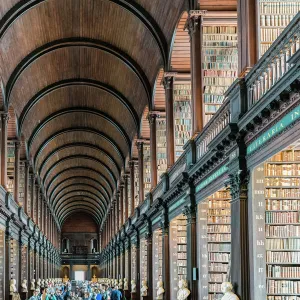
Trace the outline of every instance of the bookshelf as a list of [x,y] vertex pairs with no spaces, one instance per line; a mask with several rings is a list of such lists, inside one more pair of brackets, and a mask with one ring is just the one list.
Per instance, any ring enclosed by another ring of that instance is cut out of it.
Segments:
[[[30,252],[29,254],[30,266],[34,266],[34,250],[29,250]],[[33,267],[28,268],[30,269],[29,279],[33,279],[35,278],[34,276]]]
[[153,232],[153,262],[154,270],[153,268],[154,273],[153,280],[153,288],[154,294],[155,296],[156,292],[157,282],[162,280],[163,272],[162,274],[163,258],[162,246],[163,248],[162,239],[162,231],[163,230],[159,229]]
[[237,30],[237,26],[233,25],[214,25],[210,26],[203,26],[203,82],[204,120],[204,124],[206,124],[218,110],[224,101],[224,94],[230,85],[234,82],[237,77],[238,65],[238,51]]
[[150,145],[144,143],[143,146],[143,153],[144,171],[144,194],[145,196],[150,192],[151,188],[151,171],[150,152]]
[[18,278],[18,270],[19,266],[18,257],[18,243],[16,240],[12,239],[10,241],[10,270],[11,278],[9,279],[16,279],[18,286],[19,281]]
[[300,145],[296,143],[273,156],[265,162],[253,169],[252,191],[256,196],[256,200],[253,204],[254,240],[255,238],[254,256],[260,258],[255,261],[256,266],[260,271],[255,274],[256,285],[263,287],[255,291],[258,297],[263,297],[268,300],[291,300],[300,298],[300,212],[300,187],[299,183],[300,175]]
[[259,46],[260,56],[261,56],[268,50],[271,45],[277,38],[280,34],[293,18],[300,10],[300,0],[292,1],[258,0],[259,6],[259,15],[260,23],[259,34],[260,48]]
[[139,171],[138,164],[136,161],[134,164],[134,198],[135,196],[134,202],[135,206],[134,208],[138,207],[139,203]]
[[130,176],[128,176],[127,181],[127,196],[128,202],[127,200],[128,206],[128,217],[130,217],[131,213],[131,180]]
[[125,255],[125,260],[124,258],[125,262],[124,261],[125,265],[125,272],[124,279],[125,277],[128,281],[129,277],[129,271],[128,267],[129,259],[129,252],[126,248],[124,255]]
[[230,194],[228,190],[223,189],[213,194],[203,201],[198,204],[198,230],[199,232],[198,239],[200,246],[199,252],[200,262],[200,299],[218,300],[222,298],[221,285],[223,281],[228,281],[229,266],[230,262],[231,242],[231,223]]
[[9,143],[8,145],[7,162],[7,177],[8,175],[7,182],[7,189],[13,196],[14,190],[14,178],[15,160],[15,147],[13,143]]
[[[20,167],[19,184],[19,198],[18,200],[20,205],[22,206],[24,205],[25,195],[25,164],[24,162],[20,162]],[[25,209],[24,206],[23,208]]]
[[148,242],[145,238],[141,238],[140,243],[140,282],[140,287],[142,287],[142,281],[144,280],[148,282],[148,272],[147,274],[148,268],[148,257],[147,259],[148,253]]
[[170,246],[171,254],[170,252],[171,284],[171,299],[175,299],[177,294],[178,288],[178,284],[179,280],[187,278],[187,220],[184,215],[180,215],[174,219],[170,223]]
[[22,245],[21,252],[21,280],[22,280],[26,279],[27,281],[27,264],[28,266],[27,257],[27,245]]
[[175,137],[175,161],[179,158],[183,152],[183,147],[187,141],[191,138],[192,124],[191,99],[191,85],[190,81],[182,81],[176,80],[174,86],[174,119],[175,133],[174,131]]
[[4,257],[5,249],[4,251],[5,243],[5,231],[1,229],[0,230],[0,299],[4,299],[4,277],[5,267],[4,269],[5,263]]
[[156,131],[157,151],[157,170],[158,182],[160,181],[160,177],[167,169],[167,155],[166,134],[166,119],[161,117],[157,118],[156,119]]

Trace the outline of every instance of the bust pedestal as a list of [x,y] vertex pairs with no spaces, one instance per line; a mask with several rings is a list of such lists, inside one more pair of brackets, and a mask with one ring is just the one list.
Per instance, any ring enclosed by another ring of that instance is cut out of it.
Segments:
[[137,297],[136,292],[131,292],[131,300],[137,300]]
[[149,298],[151,297],[147,296],[142,296],[142,299],[145,300],[153,300]]
[[130,299],[131,295],[132,294],[128,291],[130,290],[124,290],[124,295],[126,299]]
[[25,300],[28,299],[28,292],[21,292],[20,295],[21,300]]

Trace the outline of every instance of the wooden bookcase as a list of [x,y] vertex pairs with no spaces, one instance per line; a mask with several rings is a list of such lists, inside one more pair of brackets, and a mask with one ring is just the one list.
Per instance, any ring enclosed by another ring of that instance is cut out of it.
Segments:
[[228,280],[230,262],[231,242],[231,223],[230,194],[228,190],[222,189],[200,202],[198,206],[198,231],[199,229],[198,240],[200,245],[199,252],[200,276],[200,300],[206,299],[213,300],[221,299],[223,295],[221,291],[221,283]]
[[28,257],[27,252],[28,246],[26,245],[22,245],[21,252],[21,266],[20,264],[21,270],[21,280],[28,279],[28,271],[27,273],[28,261],[27,263]]
[[144,194],[145,196],[150,192],[151,188],[151,171],[150,152],[150,145],[148,144],[144,144],[143,147],[143,153],[144,171]]
[[191,138],[192,124],[192,117],[191,98],[192,100],[191,91],[191,81],[190,76],[186,76],[182,75],[183,78],[179,77],[175,77],[174,88],[174,124],[175,154],[175,161],[179,158],[183,152],[183,147],[187,141]]
[[134,203],[135,207],[134,208],[138,207],[139,203],[139,169],[138,164],[136,161],[134,164],[134,198],[135,196]]
[[255,198],[253,205],[253,214],[254,230],[253,235],[254,239],[253,256],[257,258],[254,262],[255,278],[255,285],[259,286],[255,291],[257,297],[261,297],[268,300],[291,300],[300,298],[300,148],[297,144],[291,146],[275,155],[260,165],[254,168],[252,176],[252,192]]
[[5,284],[4,280],[4,276],[5,268],[4,269],[5,263],[4,255],[5,251],[5,231],[0,228],[0,299],[4,299],[4,284]]
[[[136,245],[132,245],[131,248],[131,278],[132,280],[136,280],[137,276],[137,263],[136,265],[137,259],[137,250]],[[137,285],[137,282],[136,283]]]
[[293,1],[263,0],[258,0],[259,12],[259,20],[260,24],[259,31],[259,53],[261,57],[268,49],[271,45],[277,38],[280,34],[293,18],[300,10],[300,0]]
[[203,94],[204,108],[204,124],[206,124],[218,110],[224,101],[224,94],[228,88],[234,81],[237,77],[238,65],[238,51],[237,30],[237,26],[232,24],[226,25],[226,23],[221,24],[209,25],[203,26],[203,88],[204,96]]
[[187,278],[187,220],[184,215],[180,215],[174,219],[170,222],[170,264],[171,272],[170,270],[171,284],[171,299],[176,299],[178,288],[178,284],[179,280]]
[[162,231],[163,230],[159,229],[153,232],[153,282],[153,295],[156,295],[156,291],[157,283],[158,281],[162,280],[163,273],[162,271],[163,261],[163,257],[162,246],[163,248],[162,239]]
[[130,176],[128,176],[127,181],[127,196],[128,202],[127,200],[128,206],[128,215],[130,218],[131,212],[131,180]]
[[158,183],[160,180],[160,176],[166,171],[167,167],[167,155],[166,134],[166,121],[165,117],[158,117],[160,118],[156,118],[156,134],[157,148],[156,146],[157,154],[157,171]]
[[148,283],[148,257],[147,259],[148,253],[148,242],[145,238],[141,238],[140,243],[140,287],[142,287],[142,282],[143,280],[147,281],[147,285]]
[[8,143],[7,163],[7,189],[13,196],[14,190],[14,178],[15,160],[15,147],[14,143]]

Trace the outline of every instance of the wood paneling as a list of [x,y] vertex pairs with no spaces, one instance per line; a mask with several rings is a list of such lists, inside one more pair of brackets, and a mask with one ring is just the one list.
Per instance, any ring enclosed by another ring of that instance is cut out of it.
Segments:
[[140,130],[140,138],[145,139],[150,139],[150,129],[148,117],[149,111],[149,109],[147,105],[143,113],[141,121]]
[[64,223],[62,229],[62,233],[79,232],[85,232],[96,233],[98,232],[97,225],[93,219],[92,220],[91,216],[83,213],[75,213],[70,216]]
[[199,0],[200,5],[200,9],[204,10],[215,11],[236,11],[237,9],[237,0]]
[[173,40],[172,51],[171,55],[170,66],[172,70],[181,71],[190,71],[190,38],[187,30],[184,30],[188,15],[186,11],[182,16],[177,26]]
[[165,70],[161,69],[160,70],[157,77],[154,88],[154,98],[153,96],[154,104],[154,109],[157,110],[164,110],[165,108],[165,91],[164,87],[162,83],[164,72],[164,71]]

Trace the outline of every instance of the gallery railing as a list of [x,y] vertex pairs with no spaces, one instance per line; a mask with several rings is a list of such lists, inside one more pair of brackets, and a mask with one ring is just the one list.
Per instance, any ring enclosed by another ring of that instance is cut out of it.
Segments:
[[289,62],[292,57],[293,57],[300,47],[300,11],[274,42],[264,55],[260,59],[257,63],[246,76],[246,80],[248,103],[248,110],[256,103],[262,100],[268,91],[292,68]]

